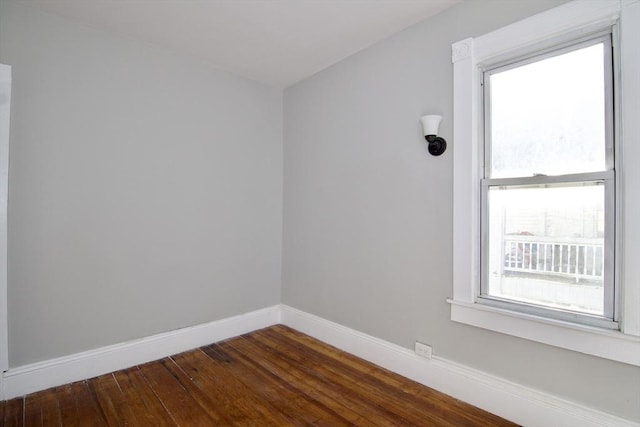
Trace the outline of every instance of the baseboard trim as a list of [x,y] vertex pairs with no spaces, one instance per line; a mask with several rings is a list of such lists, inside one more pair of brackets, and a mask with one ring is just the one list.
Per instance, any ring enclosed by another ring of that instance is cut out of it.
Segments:
[[640,423],[628,420],[482,372],[437,356],[430,359],[423,358],[408,349],[285,305],[277,305],[212,322],[41,362],[10,369],[0,377],[2,399],[9,399],[56,386],[90,378],[151,361],[280,323],[418,382],[522,425],[531,426],[561,425],[567,427],[640,427]]
[[605,427],[640,426],[640,423],[628,420],[512,382],[436,356],[431,359],[426,359],[416,355],[413,351],[291,307],[282,304],[281,309],[281,320],[283,324],[392,371],[461,400],[522,425],[531,426],[561,425],[567,427]]
[[3,373],[2,384],[2,399],[9,399],[56,386],[90,378],[169,356],[279,323],[281,310],[279,305],[262,309],[208,323],[180,329],[143,338],[58,358],[10,369]]

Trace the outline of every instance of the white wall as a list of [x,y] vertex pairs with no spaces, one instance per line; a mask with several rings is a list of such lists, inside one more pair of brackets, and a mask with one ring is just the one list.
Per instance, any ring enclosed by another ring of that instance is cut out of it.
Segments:
[[205,67],[197,61],[98,32],[26,7],[2,2],[0,6],[0,62],[13,66],[13,91],[9,204],[9,363],[13,367],[235,315],[280,302],[282,194],[282,91]]
[[452,150],[438,158],[428,155],[420,130],[419,117],[430,112],[444,115],[440,133],[452,144],[452,81],[451,44],[464,38],[477,36],[563,2],[559,1],[468,1],[369,48],[284,91],[284,220],[282,301],[286,304],[411,349],[415,340],[432,344],[435,354],[540,390],[628,418],[640,421],[639,368],[450,322],[450,306],[444,300],[452,295]]

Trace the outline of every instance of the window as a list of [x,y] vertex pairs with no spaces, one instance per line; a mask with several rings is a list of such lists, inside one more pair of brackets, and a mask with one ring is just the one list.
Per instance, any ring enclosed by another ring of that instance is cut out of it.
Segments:
[[504,308],[603,327],[616,328],[615,315],[614,255],[615,191],[611,33],[570,44],[512,62],[492,66],[483,70],[484,124],[484,162],[481,194],[482,270],[480,302]]
[[453,174],[453,294],[450,300],[452,321],[629,364],[640,366],[640,220],[640,119],[640,56],[640,0],[575,0],[479,37],[465,39],[452,45],[454,93]]

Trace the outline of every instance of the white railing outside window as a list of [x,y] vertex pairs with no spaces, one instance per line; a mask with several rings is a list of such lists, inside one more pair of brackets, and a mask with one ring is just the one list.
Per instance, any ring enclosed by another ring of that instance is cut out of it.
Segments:
[[577,284],[581,279],[592,280],[602,280],[604,273],[604,260],[603,239],[595,239],[579,238],[560,241],[556,238],[512,235],[503,237],[504,245],[503,268],[504,272],[561,276],[574,278]]

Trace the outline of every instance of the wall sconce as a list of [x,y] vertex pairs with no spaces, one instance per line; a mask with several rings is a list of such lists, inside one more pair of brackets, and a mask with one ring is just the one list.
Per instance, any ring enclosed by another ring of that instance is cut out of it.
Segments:
[[439,156],[445,152],[447,145],[446,141],[442,138],[437,136],[439,125],[443,117],[439,115],[425,115],[420,118],[426,141],[427,139],[429,153],[434,156]]

